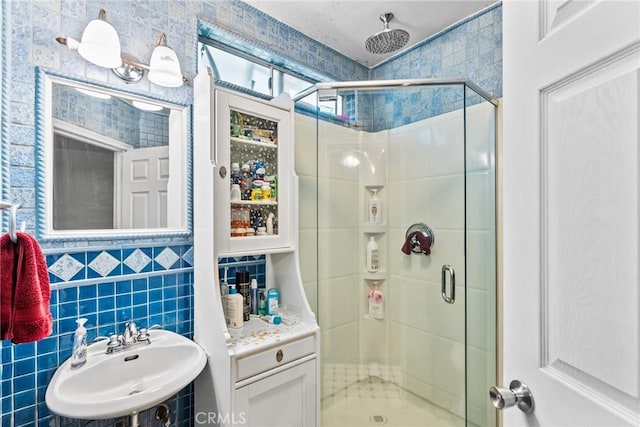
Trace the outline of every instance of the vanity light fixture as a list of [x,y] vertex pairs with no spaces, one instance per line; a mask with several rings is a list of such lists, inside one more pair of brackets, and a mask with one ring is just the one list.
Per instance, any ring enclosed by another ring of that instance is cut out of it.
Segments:
[[77,50],[84,59],[100,67],[111,68],[114,73],[127,83],[134,83],[141,80],[145,70],[149,71],[148,77],[151,82],[160,86],[169,87],[179,87],[188,80],[182,75],[179,61],[176,54],[166,43],[166,35],[162,32],[157,39],[156,46],[153,51],[149,66],[140,62],[132,55],[121,51],[119,38],[115,28],[105,20],[106,14],[105,10],[101,9],[97,18],[89,22],[79,42],[73,38],[64,36],[55,38],[59,43],[65,45],[72,50]]

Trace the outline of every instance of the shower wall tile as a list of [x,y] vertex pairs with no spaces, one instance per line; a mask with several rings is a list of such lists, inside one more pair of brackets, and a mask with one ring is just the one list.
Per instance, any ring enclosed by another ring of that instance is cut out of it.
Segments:
[[433,384],[435,380],[435,354],[441,351],[437,346],[437,342],[430,333],[407,327],[402,328],[403,351],[402,358],[402,368],[403,372],[419,381],[430,384]]
[[495,287],[496,279],[495,268],[491,267],[495,264],[496,257],[495,230],[472,230],[467,233],[467,268],[468,272],[467,279],[467,284],[468,288],[487,291],[491,291],[495,295]]
[[303,230],[310,229],[316,230],[318,215],[318,181],[315,177],[301,176],[298,180],[298,190],[299,198],[298,202],[299,208],[299,229]]
[[304,282],[314,282],[318,280],[317,257],[318,245],[317,247],[318,238],[316,228],[311,229],[302,229],[299,233],[299,251],[301,275]]
[[359,257],[360,247],[360,236],[358,228],[352,230],[348,229],[336,229],[320,230],[318,233],[319,245],[319,260],[318,273],[321,279],[328,279],[354,275],[360,271]]
[[317,132],[316,120],[302,114],[296,114],[295,117],[295,171],[299,177],[308,176],[313,177],[317,177],[318,161],[316,142]]
[[359,352],[361,356],[361,360],[366,360],[366,363],[370,366],[382,365],[383,369],[392,365],[392,360],[391,356],[393,349],[389,342],[391,336],[387,331],[387,325],[381,321],[373,319],[367,319],[359,323]]
[[[319,318],[320,322],[322,346],[321,347],[322,356],[323,363],[341,363],[350,364],[359,363],[358,330],[358,323],[354,322],[332,329],[324,329],[323,324],[323,320]],[[319,293],[322,294],[322,289]]]
[[325,179],[318,179],[318,199],[323,201],[318,207],[318,225],[321,229],[330,228],[338,229],[351,228],[357,228],[360,223],[359,206],[358,202],[359,186],[356,181],[349,181],[333,179],[329,180]]
[[320,281],[318,285],[321,289],[319,300],[319,317],[327,319],[324,326],[330,329],[345,325],[357,321],[359,317],[357,306],[354,306],[354,302],[358,303],[362,299],[359,294],[358,275],[352,275],[324,281]]
[[495,306],[491,301],[492,295],[487,291],[470,288],[467,291],[467,309],[469,330],[468,331],[468,345],[485,352],[489,351],[488,344],[492,342],[493,335],[491,331],[494,327],[496,321],[493,317],[489,318],[490,314]]

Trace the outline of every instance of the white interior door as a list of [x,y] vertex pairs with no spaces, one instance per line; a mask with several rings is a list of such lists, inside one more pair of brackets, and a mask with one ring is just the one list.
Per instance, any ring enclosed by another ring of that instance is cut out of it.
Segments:
[[169,177],[169,146],[158,146],[125,151],[122,155],[122,191],[121,228],[161,228],[167,226],[167,184]]
[[504,386],[516,378],[529,386],[535,398],[535,411],[527,415],[515,408],[504,410],[504,425],[559,426],[640,426],[640,305],[638,261],[639,257],[639,155],[640,1],[505,1],[503,6],[504,34],[503,255],[504,269]]

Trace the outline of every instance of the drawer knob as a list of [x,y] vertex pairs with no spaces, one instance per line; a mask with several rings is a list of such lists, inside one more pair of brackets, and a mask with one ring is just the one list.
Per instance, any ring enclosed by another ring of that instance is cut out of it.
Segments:
[[282,350],[278,350],[276,354],[276,358],[277,362],[281,362],[283,359],[284,355]]

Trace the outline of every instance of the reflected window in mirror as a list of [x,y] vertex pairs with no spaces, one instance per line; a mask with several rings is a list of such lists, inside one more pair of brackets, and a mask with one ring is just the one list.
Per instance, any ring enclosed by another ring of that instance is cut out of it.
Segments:
[[145,235],[154,236],[187,235],[189,231],[189,141],[188,124],[189,116],[187,107],[80,82],[41,72],[40,109],[42,130],[39,134],[39,151],[43,160],[39,167],[37,186],[44,189],[38,217],[38,229],[42,237],[50,239],[123,238]]

